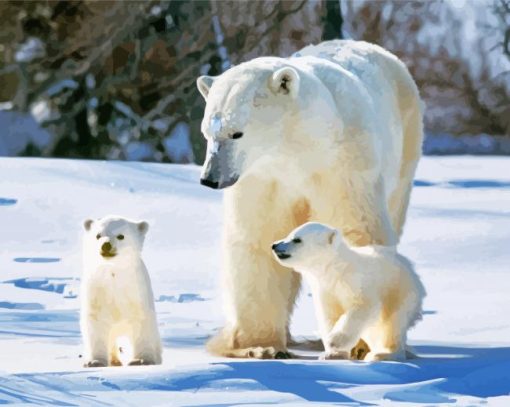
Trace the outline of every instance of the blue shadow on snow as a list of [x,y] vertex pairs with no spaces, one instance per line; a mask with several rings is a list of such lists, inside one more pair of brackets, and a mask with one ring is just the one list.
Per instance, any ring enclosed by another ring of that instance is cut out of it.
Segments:
[[499,188],[503,189],[506,188],[510,188],[510,181],[481,180],[454,180],[443,182],[434,182],[416,179],[413,183],[415,187],[430,187],[434,186],[439,187],[466,188],[470,189],[479,188]]
[[37,257],[20,257],[12,259],[16,262],[21,263],[49,263],[58,262],[62,259],[58,258]]
[[[99,380],[102,391],[197,391],[201,390],[210,391],[270,391],[291,394],[306,401],[324,403],[353,403],[359,405],[369,405],[355,398],[356,392],[343,394],[344,389],[375,385],[372,399],[383,398],[387,400],[435,404],[455,402],[455,396],[469,396],[483,398],[510,395],[510,347],[488,348],[472,348],[448,346],[416,346],[416,350],[421,357],[405,363],[386,362],[374,363],[353,362],[285,361],[233,361],[214,363],[207,370],[202,367],[185,371],[145,372],[139,376],[102,377],[103,371],[91,370],[87,377],[72,372],[19,374],[13,376],[40,384],[46,383],[53,391],[72,392],[76,395],[89,389],[90,380]],[[372,389],[367,387],[362,393],[365,400]]]
[[17,199],[8,198],[4,198],[0,197],[0,206],[11,206],[16,204],[17,203]]
[[10,280],[3,282],[6,283],[14,284],[14,286],[19,288],[34,289],[62,294],[66,286],[71,279],[69,278],[22,278],[18,279]]
[[37,303],[20,303],[4,301],[0,301],[0,308],[10,309],[25,310],[40,310],[44,309],[44,305]]

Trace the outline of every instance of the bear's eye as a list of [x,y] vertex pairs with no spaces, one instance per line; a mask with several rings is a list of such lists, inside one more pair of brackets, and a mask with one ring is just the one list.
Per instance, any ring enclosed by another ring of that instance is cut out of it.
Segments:
[[302,240],[299,238],[294,238],[292,241],[292,242],[297,244],[302,243]]
[[124,239],[124,235],[123,234],[119,234],[118,236],[117,234],[117,239],[119,240],[123,240]]
[[101,234],[97,234],[96,237],[97,241],[98,240],[101,238]]
[[238,139],[242,137],[243,135],[243,133],[241,132],[237,132],[233,133],[230,137],[233,139]]

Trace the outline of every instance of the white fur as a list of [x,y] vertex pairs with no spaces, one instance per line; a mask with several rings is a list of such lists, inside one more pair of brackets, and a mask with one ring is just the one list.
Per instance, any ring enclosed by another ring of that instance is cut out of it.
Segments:
[[[422,132],[421,104],[417,88],[404,64],[391,54],[376,45],[352,41],[332,41],[304,48],[298,56],[287,58],[268,57],[258,58],[234,67],[218,77],[202,77],[196,82],[207,102],[201,130],[208,141],[208,152],[202,174],[203,184],[223,188],[232,186],[225,191],[224,262],[224,279],[227,327],[210,344],[210,350],[218,354],[243,357],[254,354],[254,348],[264,347],[269,354],[286,349],[289,320],[300,285],[300,276],[283,268],[274,261],[270,251],[271,242],[311,218],[338,227],[353,245],[396,244],[404,223],[415,169],[421,154]],[[235,132],[243,132],[243,137],[232,139]]]
[[[345,359],[350,357],[352,349],[362,337],[371,350],[364,360],[402,360],[406,358],[406,343],[407,331],[421,316],[423,299],[425,291],[409,260],[397,253],[395,247],[369,246],[361,248],[350,247],[337,230],[318,223],[307,223],[294,230],[288,237],[273,246],[279,262],[286,267],[290,267],[303,274],[311,286],[322,337],[325,348],[325,359]],[[291,256],[286,258],[278,256]]]
[[[81,293],[81,327],[85,349],[85,366],[104,366],[120,364],[118,352],[117,339],[124,336],[128,338],[132,347],[133,358],[129,364],[160,364],[162,350],[154,306],[153,294],[149,276],[141,255],[144,238],[149,225],[145,222],[135,222],[117,217],[110,216],[97,220],[87,220],[84,224],[85,228],[83,258],[83,271]],[[102,245],[109,241],[116,256],[106,258],[102,254]]]

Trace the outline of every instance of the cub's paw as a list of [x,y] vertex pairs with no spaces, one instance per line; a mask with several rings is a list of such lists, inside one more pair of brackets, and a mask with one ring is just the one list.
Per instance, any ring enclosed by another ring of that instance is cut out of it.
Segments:
[[156,363],[148,359],[140,358],[139,359],[135,359],[131,360],[128,364],[130,366],[136,366],[149,365],[153,365]]
[[367,343],[362,339],[360,339],[357,344],[351,351],[351,359],[356,360],[363,360],[370,351],[370,349]]
[[106,367],[107,365],[104,361],[98,360],[92,360],[87,362],[83,365],[83,366],[87,368],[96,367]]
[[350,355],[348,351],[331,350],[329,351],[323,352],[319,358],[321,360],[348,360],[350,359]]

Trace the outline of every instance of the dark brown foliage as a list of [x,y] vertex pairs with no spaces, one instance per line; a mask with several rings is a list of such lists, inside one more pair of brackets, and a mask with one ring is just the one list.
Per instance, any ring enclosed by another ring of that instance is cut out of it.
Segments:
[[[305,1],[178,1],[108,1],[74,0],[75,1],[0,2],[0,14],[3,18],[0,34],[0,102],[11,101],[14,109],[29,111],[39,100],[48,103],[52,114],[42,123],[56,135],[54,144],[40,154],[60,156],[108,158],[126,158],[125,145],[134,141],[149,144],[153,152],[146,160],[169,161],[163,140],[179,122],[189,124],[195,160],[201,162],[204,151],[204,142],[199,130],[204,104],[195,87],[195,80],[201,74],[218,75],[232,63],[236,64],[252,57],[263,55],[286,55],[320,38],[320,3]],[[23,60],[18,53],[29,44],[39,46],[39,50]]]

